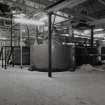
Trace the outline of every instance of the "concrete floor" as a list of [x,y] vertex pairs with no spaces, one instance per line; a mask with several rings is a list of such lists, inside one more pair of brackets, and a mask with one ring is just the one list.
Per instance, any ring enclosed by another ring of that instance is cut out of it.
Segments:
[[0,69],[0,105],[105,105],[105,72],[101,72],[97,71],[89,72],[78,71],[74,72],[61,72],[55,73],[53,74],[53,78],[49,78],[47,77],[47,73],[39,72],[31,72],[26,70],[28,69],[24,68],[22,71],[18,68],[13,68],[15,69],[10,68],[6,69],[8,70]]

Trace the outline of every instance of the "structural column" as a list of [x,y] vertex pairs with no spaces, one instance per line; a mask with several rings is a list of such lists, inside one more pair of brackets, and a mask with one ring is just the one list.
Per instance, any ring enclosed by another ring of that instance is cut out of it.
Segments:
[[4,49],[2,45],[1,53],[2,65],[2,69],[4,67],[4,63],[3,59],[4,55],[3,53]]
[[6,45],[5,47],[5,69],[7,69],[7,61],[6,56],[7,58],[7,52],[6,54],[7,50]]
[[13,34],[12,32],[13,28],[12,30],[13,25],[12,27],[13,23],[12,21],[13,17],[12,12],[11,14],[11,41],[10,39],[11,43],[10,41],[11,46],[11,50],[12,50],[13,42],[12,44],[13,40]]
[[20,24],[20,60],[21,70],[23,67],[23,51],[22,38],[22,26]]
[[14,68],[14,55],[13,42],[13,14],[11,12],[11,44],[10,42],[11,46],[11,52],[10,52],[12,57],[12,61],[13,61],[12,65]]
[[52,12],[48,13],[48,24],[49,22],[48,27],[48,77],[52,77]]

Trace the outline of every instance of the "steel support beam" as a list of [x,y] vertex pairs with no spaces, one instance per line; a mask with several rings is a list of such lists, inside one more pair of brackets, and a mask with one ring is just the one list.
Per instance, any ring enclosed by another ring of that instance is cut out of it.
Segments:
[[13,29],[12,31],[13,27],[12,28],[13,21],[12,23],[13,17],[11,13],[11,43],[10,41],[11,47],[11,51],[12,49],[12,43],[13,39],[12,41],[13,37],[12,35],[14,34],[12,33]]
[[72,8],[77,5],[82,3],[86,1],[87,0],[63,0],[63,1],[56,4],[55,2],[55,6],[53,3],[53,5],[46,8],[47,11],[50,12],[58,11],[66,7],[67,9],[67,7]]
[[2,64],[2,69],[4,66],[4,60],[3,62],[4,58],[4,52],[3,54],[4,50],[3,45],[1,51],[1,52]]
[[6,54],[7,50],[6,46],[4,47],[5,49],[5,69],[7,69],[7,52]]
[[46,10],[53,8],[55,6],[60,5],[58,4],[63,3],[67,1],[68,0],[60,0],[58,1],[47,7],[46,6]]
[[56,14],[58,13],[53,13],[53,15],[60,17],[67,19],[68,19],[70,18],[62,15]]
[[[18,6],[27,7],[28,8],[35,9],[36,11],[37,8],[27,5],[24,3],[19,3],[18,0],[16,1],[10,0],[6,0],[4,1],[9,2],[17,5]],[[33,1],[33,3],[34,3],[34,2]]]
[[0,20],[4,20],[11,21],[11,18],[0,17]]
[[20,60],[21,70],[23,67],[23,48],[22,41],[23,41],[22,38],[23,40],[22,31],[22,26],[20,26]]
[[[11,52],[12,60],[14,59],[14,55],[13,52],[14,54],[13,47],[13,25],[12,27],[13,23],[13,14],[11,14],[11,41],[10,39],[11,43],[10,41],[11,47]],[[14,61],[13,61],[12,65],[14,68]]]
[[34,6],[29,5],[26,1],[21,3],[20,1],[19,3],[19,0],[16,1],[12,0],[5,0],[5,2],[10,3],[12,3],[12,5],[21,7],[24,11],[25,8],[29,8],[33,10],[33,11],[30,12],[32,13],[26,13],[29,14],[29,15],[34,13],[35,11],[35,14],[37,10],[38,12],[43,11],[43,8],[45,8],[45,5],[41,4],[40,3],[41,7],[41,8],[36,7],[38,6],[38,3],[34,1],[30,1],[33,2]]
[[48,23],[49,21],[48,28],[48,77],[52,77],[52,26],[51,28],[52,24],[52,12],[51,12],[49,13],[48,14]]
[[99,28],[99,27],[103,28],[101,27],[105,27],[105,19],[104,18],[102,19],[98,19],[92,22],[89,22],[90,25],[95,25],[95,27]]
[[74,10],[69,8],[65,8],[62,10],[61,11],[70,15],[70,16],[74,16],[73,20],[75,17],[76,20],[85,19],[89,21],[95,21],[97,19],[95,18],[81,13],[78,13]]
[[104,18],[102,19],[98,19],[92,22],[89,23],[92,24],[93,26],[93,24],[97,25],[101,24],[105,24],[105,19]]

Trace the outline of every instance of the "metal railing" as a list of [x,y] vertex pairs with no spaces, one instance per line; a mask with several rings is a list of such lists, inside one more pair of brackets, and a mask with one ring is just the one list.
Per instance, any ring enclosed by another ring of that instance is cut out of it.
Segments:
[[14,67],[14,61],[13,63],[14,59],[14,47],[7,46],[3,46],[1,49],[0,55],[2,62],[2,68],[8,69],[7,68],[7,67],[10,63],[10,60],[12,60],[12,63],[11,63]]
[[[21,69],[24,63],[23,61],[25,60],[23,59],[25,55],[27,57],[28,56],[30,55],[26,55],[24,54],[26,53],[24,49],[22,51],[20,46],[11,46],[13,47],[9,46],[2,46],[1,49],[0,53],[0,57],[2,62],[2,66],[1,64],[2,68],[7,69],[7,66],[12,65],[12,67],[14,67],[16,62],[16,60],[20,61],[20,64],[18,65],[21,65]],[[18,59],[17,57],[18,53],[19,54]],[[30,48],[28,47],[23,47],[26,48]],[[20,50],[17,50],[18,49]],[[20,52],[18,52],[18,51],[19,51]],[[30,51],[29,52],[30,54]]]

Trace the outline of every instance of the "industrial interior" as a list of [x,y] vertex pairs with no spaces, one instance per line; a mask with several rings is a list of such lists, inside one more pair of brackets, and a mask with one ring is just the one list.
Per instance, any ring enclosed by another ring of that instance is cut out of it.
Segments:
[[105,42],[105,0],[0,0],[0,86],[0,105],[105,105]]

